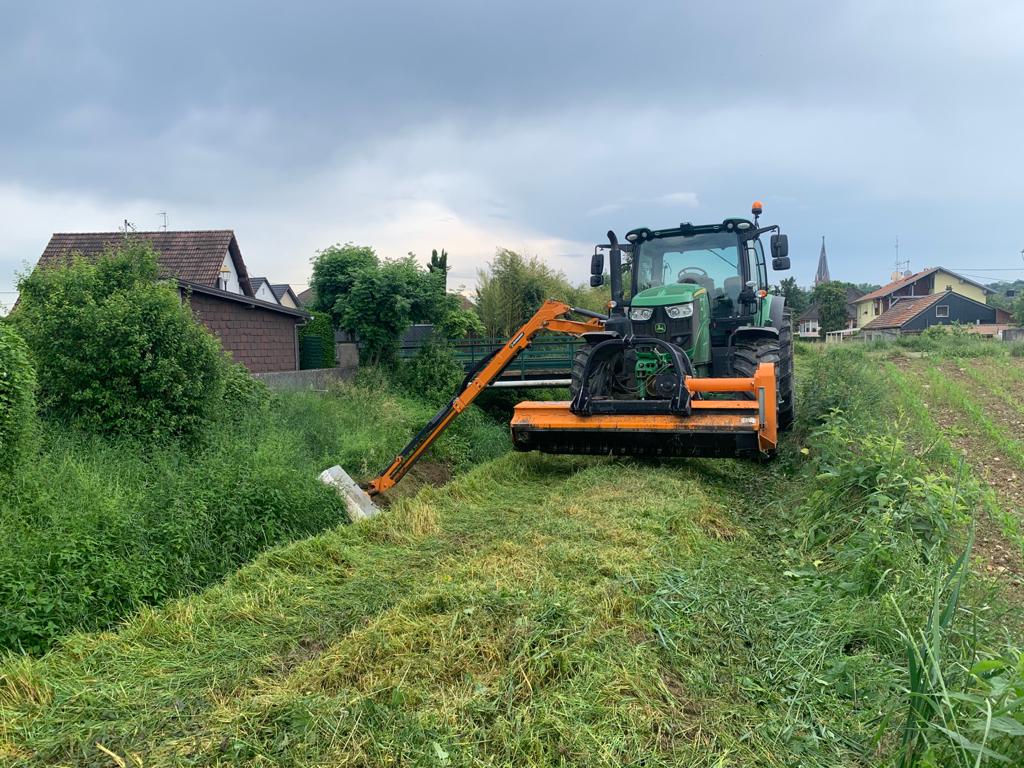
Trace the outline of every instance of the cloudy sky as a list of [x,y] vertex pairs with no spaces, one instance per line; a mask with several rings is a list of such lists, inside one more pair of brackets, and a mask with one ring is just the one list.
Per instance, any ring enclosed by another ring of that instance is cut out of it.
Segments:
[[895,238],[913,269],[939,264],[994,277],[1024,277],[1019,190],[1024,172],[1024,45],[1024,3],[980,0],[917,2],[603,2],[444,0],[425,2],[22,2],[0,0],[0,105],[0,303],[10,303],[17,272],[36,259],[52,231],[108,231],[127,218],[141,230],[159,228],[165,210],[172,229],[234,228],[251,272],[304,287],[315,249],[344,240],[373,245],[385,257],[448,248],[455,283],[469,283],[499,245],[540,255],[578,281],[585,278],[591,246],[607,231],[745,215],[753,198],[764,200],[767,218],[789,233],[797,280],[810,282],[824,234],[834,278],[882,283],[893,269]]

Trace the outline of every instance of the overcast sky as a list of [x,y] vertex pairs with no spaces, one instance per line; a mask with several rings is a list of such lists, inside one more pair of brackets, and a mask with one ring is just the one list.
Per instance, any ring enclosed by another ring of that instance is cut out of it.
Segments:
[[712,221],[748,213],[752,199],[765,201],[765,217],[789,233],[796,278],[810,282],[824,234],[833,278],[884,283],[893,268],[895,238],[913,270],[939,264],[994,277],[1023,277],[1020,183],[1024,173],[1024,2],[862,0],[855,2],[505,2],[477,0],[425,2],[23,2],[0,0],[0,105],[0,291],[12,292],[16,273],[37,258],[53,231],[113,231],[125,217],[141,229],[157,229],[166,210],[171,229],[234,228],[251,273],[304,287],[316,249],[345,240],[374,246],[383,257],[447,248],[455,285],[471,281],[499,245],[540,255],[576,281],[585,279],[590,251],[606,230]]

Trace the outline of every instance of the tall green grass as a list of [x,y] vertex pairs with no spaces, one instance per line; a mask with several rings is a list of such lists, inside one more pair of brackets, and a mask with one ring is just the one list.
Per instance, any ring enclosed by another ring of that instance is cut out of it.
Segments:
[[[858,767],[882,765],[957,766],[962,745],[941,727],[1013,760],[1019,656],[968,579],[948,612],[950,586],[962,583],[974,489],[969,478],[943,471],[932,453],[902,438],[901,390],[860,351],[808,351],[800,354],[801,416],[778,462],[765,466],[731,460],[643,461],[510,453],[399,503],[378,519],[271,550],[209,590],[134,616],[116,633],[71,636],[49,655],[0,661],[0,756],[25,765],[90,765],[109,760],[148,765],[700,766]],[[325,415],[314,411],[294,430],[322,460],[339,455],[322,437],[350,424],[346,417],[318,430]],[[991,710],[1002,740],[978,738],[979,715]]]
[[[153,605],[212,583],[270,546],[307,536],[345,522],[344,508],[334,492],[317,481],[318,473],[337,462],[358,477],[368,477],[383,468],[433,411],[431,406],[396,394],[377,379],[335,389],[328,396],[300,393],[278,395],[268,408],[232,409],[197,443],[158,442],[90,436],[51,423],[42,425],[39,452],[19,469],[0,497],[0,526],[4,539],[0,554],[0,648],[41,652],[69,630],[104,628],[145,605]],[[460,467],[507,450],[504,430],[471,410],[434,449],[434,459]]]

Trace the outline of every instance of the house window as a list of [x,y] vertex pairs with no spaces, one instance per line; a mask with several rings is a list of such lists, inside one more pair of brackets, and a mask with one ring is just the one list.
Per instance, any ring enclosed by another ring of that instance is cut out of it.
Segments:
[[949,292],[953,290],[953,286],[951,285],[946,285],[946,291]]
[[942,317],[949,318],[949,305],[940,305],[936,307],[936,317]]

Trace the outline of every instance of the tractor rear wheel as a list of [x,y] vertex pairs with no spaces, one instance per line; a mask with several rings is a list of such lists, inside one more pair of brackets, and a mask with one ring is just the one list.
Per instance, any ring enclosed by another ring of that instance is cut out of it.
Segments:
[[[733,347],[731,357],[731,369],[734,376],[744,378],[752,378],[759,364],[770,363],[775,367],[777,390],[777,422],[780,430],[785,430],[791,427],[795,414],[793,385],[792,332],[784,333],[784,329],[780,329],[779,338],[761,337],[739,340]],[[746,397],[753,398],[753,393],[749,393]]]

